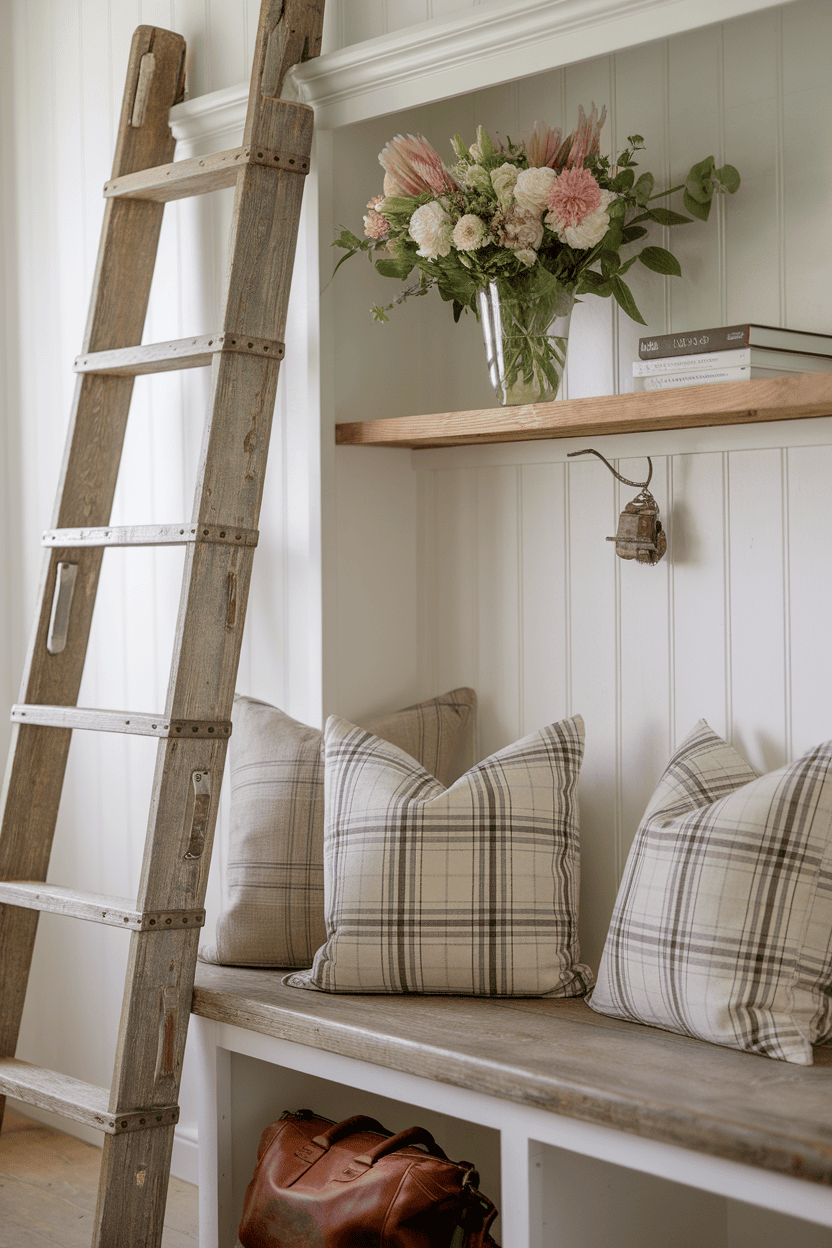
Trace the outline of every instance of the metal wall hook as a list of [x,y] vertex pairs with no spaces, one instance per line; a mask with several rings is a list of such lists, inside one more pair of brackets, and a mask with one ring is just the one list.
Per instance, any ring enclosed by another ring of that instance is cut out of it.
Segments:
[[591,448],[567,453],[567,457],[586,454],[593,454],[602,461],[619,481],[639,489],[640,493],[626,505],[619,518],[617,535],[606,539],[615,542],[616,555],[624,559],[634,559],[639,562],[655,565],[666,552],[667,540],[659,518],[659,507],[648,488],[653,472],[652,460],[646,456],[649,468],[647,481],[635,482],[623,477],[602,454]]
[[637,488],[641,487],[646,491],[652,477],[653,468],[651,458],[647,455],[648,469],[648,476],[645,482],[635,482],[623,477],[610,463],[602,454],[591,448],[568,453],[566,457],[573,457],[578,455],[593,454],[603,462],[614,476],[621,482]]

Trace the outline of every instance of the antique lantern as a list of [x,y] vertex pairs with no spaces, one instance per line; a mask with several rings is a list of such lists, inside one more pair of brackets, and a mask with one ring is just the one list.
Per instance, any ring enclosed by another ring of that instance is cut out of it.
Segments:
[[642,483],[630,481],[617,472],[600,452],[590,449],[568,453],[568,457],[590,453],[602,460],[617,479],[623,483],[640,489],[639,495],[627,504],[620,515],[616,535],[606,539],[615,542],[616,555],[624,559],[634,559],[638,562],[654,565],[663,557],[667,548],[667,539],[660,520],[658,504],[648,488],[652,475],[652,460],[648,457],[648,478]]

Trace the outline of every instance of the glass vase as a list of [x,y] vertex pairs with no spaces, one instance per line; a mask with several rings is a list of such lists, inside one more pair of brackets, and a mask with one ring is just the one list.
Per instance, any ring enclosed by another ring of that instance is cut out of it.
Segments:
[[498,280],[477,291],[478,309],[482,328],[490,379],[500,405],[515,405],[550,401],[560,397],[571,315],[575,300],[574,287],[567,286],[546,274],[530,275],[528,279]]

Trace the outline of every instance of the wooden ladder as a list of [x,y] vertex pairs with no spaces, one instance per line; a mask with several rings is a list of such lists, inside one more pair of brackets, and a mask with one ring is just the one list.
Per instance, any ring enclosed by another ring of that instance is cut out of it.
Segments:
[[[227,743],[283,340],[304,180],[311,158],[312,110],[278,98],[287,68],[320,52],[323,0],[262,0],[243,147],[175,163],[167,111],[183,97],[185,44],[180,36],[162,29],[140,26],[133,39],[111,181],[106,184],[103,229],[52,527],[46,534],[42,588],[22,683],[21,704],[12,708],[13,736],[2,794],[0,849],[0,1119],[6,1094],[104,1131],[104,1148],[92,1244],[105,1248],[149,1248],[160,1245],[180,1081],[212,842]],[[39,912],[50,911],[130,930],[130,949],[111,1091],[14,1059]],[[135,902],[45,883],[71,734],[77,728],[160,737],[138,895]],[[184,544],[187,550],[166,707],[162,714],[83,709],[76,707],[104,547]],[[108,526],[135,375],[211,364],[212,386],[191,522],[123,528]],[[224,315],[215,335],[140,346],[165,201],[236,185]]]

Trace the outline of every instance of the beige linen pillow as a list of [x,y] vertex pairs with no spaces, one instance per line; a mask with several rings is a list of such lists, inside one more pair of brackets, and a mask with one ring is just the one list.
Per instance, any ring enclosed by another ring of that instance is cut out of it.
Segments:
[[309,972],[288,975],[286,984],[335,992],[464,994],[494,996],[579,996],[592,985],[591,971],[580,962],[577,928],[579,869],[577,779],[584,751],[583,723],[579,716],[547,727],[483,760],[447,789],[404,752],[344,720],[332,716],[325,728],[326,796],[324,863],[328,937]]
[[[201,959],[222,964],[266,967],[308,967],[318,946],[325,940],[323,875],[324,771],[321,731],[301,723],[271,705],[249,697],[235,697],[229,762],[231,794],[227,883],[230,905],[219,917],[216,946],[202,947]],[[463,687],[422,703],[369,720],[367,729],[411,754],[430,772],[446,781],[453,773],[476,702],[475,691]]]
[[640,825],[625,868],[594,991],[588,1003],[595,1011],[799,1064],[812,1064],[812,1044],[832,1037],[832,742],[825,742],[792,763],[761,777],[702,719],[670,761]]

